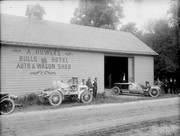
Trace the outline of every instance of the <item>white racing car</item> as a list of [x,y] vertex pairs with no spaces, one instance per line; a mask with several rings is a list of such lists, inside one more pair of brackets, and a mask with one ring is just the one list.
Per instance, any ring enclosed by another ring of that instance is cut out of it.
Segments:
[[158,97],[161,93],[162,92],[160,87],[155,85],[151,86],[142,85],[137,83],[115,83],[113,88],[112,89],[113,94],[115,95],[119,95],[123,93],[139,94],[144,94],[145,96]]
[[41,102],[46,103],[44,102],[48,102],[53,106],[57,106],[61,104],[64,99],[71,97],[73,99],[79,100],[84,103],[88,103],[92,101],[92,97],[93,97],[91,92],[89,91],[87,86],[86,85],[82,85],[78,84],[78,79],[77,77],[73,77],[72,79],[67,82],[69,83],[64,83],[61,81],[59,81],[57,86],[55,87],[44,89],[40,92],[39,97]]

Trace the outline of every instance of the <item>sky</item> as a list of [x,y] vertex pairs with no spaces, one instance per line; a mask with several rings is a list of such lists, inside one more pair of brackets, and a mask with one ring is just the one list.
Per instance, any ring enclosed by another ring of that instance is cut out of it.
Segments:
[[[2,13],[20,16],[25,16],[25,12],[26,10],[27,4],[32,4],[34,5],[38,3],[42,6],[43,6],[46,12],[46,15],[44,16],[44,20],[48,20],[66,23],[70,23],[70,19],[73,17],[74,9],[78,7],[79,1],[77,0],[71,0],[51,1],[47,1],[49,0],[43,1],[34,0],[32,1],[1,1],[0,4],[1,7],[0,12]],[[134,22],[136,23],[138,28],[142,28],[143,26],[148,20],[157,19],[161,18],[166,16],[167,11],[169,7],[169,0],[125,0],[125,2],[123,5],[124,17],[122,21],[123,25],[129,22]]]

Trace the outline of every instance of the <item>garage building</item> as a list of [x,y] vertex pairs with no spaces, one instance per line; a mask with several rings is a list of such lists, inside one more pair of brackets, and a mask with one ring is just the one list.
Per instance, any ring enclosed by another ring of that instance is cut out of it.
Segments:
[[78,78],[80,82],[83,79],[87,80],[89,76],[93,81],[96,76],[98,79],[98,93],[104,92],[104,88],[109,86],[108,76],[112,73],[112,83],[124,81],[128,83],[131,79],[135,82],[144,84],[145,81],[149,81],[153,85],[154,75],[154,56],[158,54],[155,52],[132,34],[120,31],[97,28],[63,23],[41,20],[35,20],[24,17],[15,16],[11,15],[1,14],[1,92],[9,92],[15,94],[20,95],[36,91],[40,88],[52,87],[53,81],[60,80],[66,82],[74,76]]

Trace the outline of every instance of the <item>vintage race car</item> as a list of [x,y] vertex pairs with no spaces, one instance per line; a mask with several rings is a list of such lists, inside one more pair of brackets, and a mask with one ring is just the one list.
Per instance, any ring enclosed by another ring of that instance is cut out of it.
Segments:
[[79,100],[84,103],[88,103],[92,101],[92,93],[91,93],[86,85],[82,85],[78,84],[78,79],[75,77],[74,77],[67,83],[63,83],[62,81],[58,81],[56,86],[54,87],[41,90],[39,96],[40,101],[44,103],[48,102],[53,106],[57,106],[61,104],[63,100],[67,98],[71,98],[74,99]]
[[139,94],[144,94],[145,96],[158,97],[161,93],[161,89],[160,87],[155,85],[146,87],[146,86],[136,83],[115,83],[113,88],[112,89],[113,94],[115,95],[119,95],[123,93]]

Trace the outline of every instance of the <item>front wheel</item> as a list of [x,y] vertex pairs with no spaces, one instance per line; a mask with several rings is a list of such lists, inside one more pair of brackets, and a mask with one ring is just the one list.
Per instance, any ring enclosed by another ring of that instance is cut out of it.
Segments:
[[12,111],[13,113],[14,107],[15,109],[15,104],[13,100],[8,98],[6,98],[2,100],[0,104],[1,109],[0,113],[3,115],[10,114]]
[[88,103],[92,101],[92,93],[88,92],[89,91],[84,91],[81,95],[81,97],[80,98],[83,103]]
[[157,97],[161,94],[160,93],[159,89],[157,89],[153,88],[149,90],[149,95],[152,97]]
[[116,86],[112,88],[112,91],[114,95],[119,95],[121,93],[121,89],[120,91],[119,87]]
[[58,92],[53,92],[52,94],[51,92],[49,99],[49,103],[53,106],[57,106],[61,104],[62,102],[62,98],[63,100],[62,94]]

